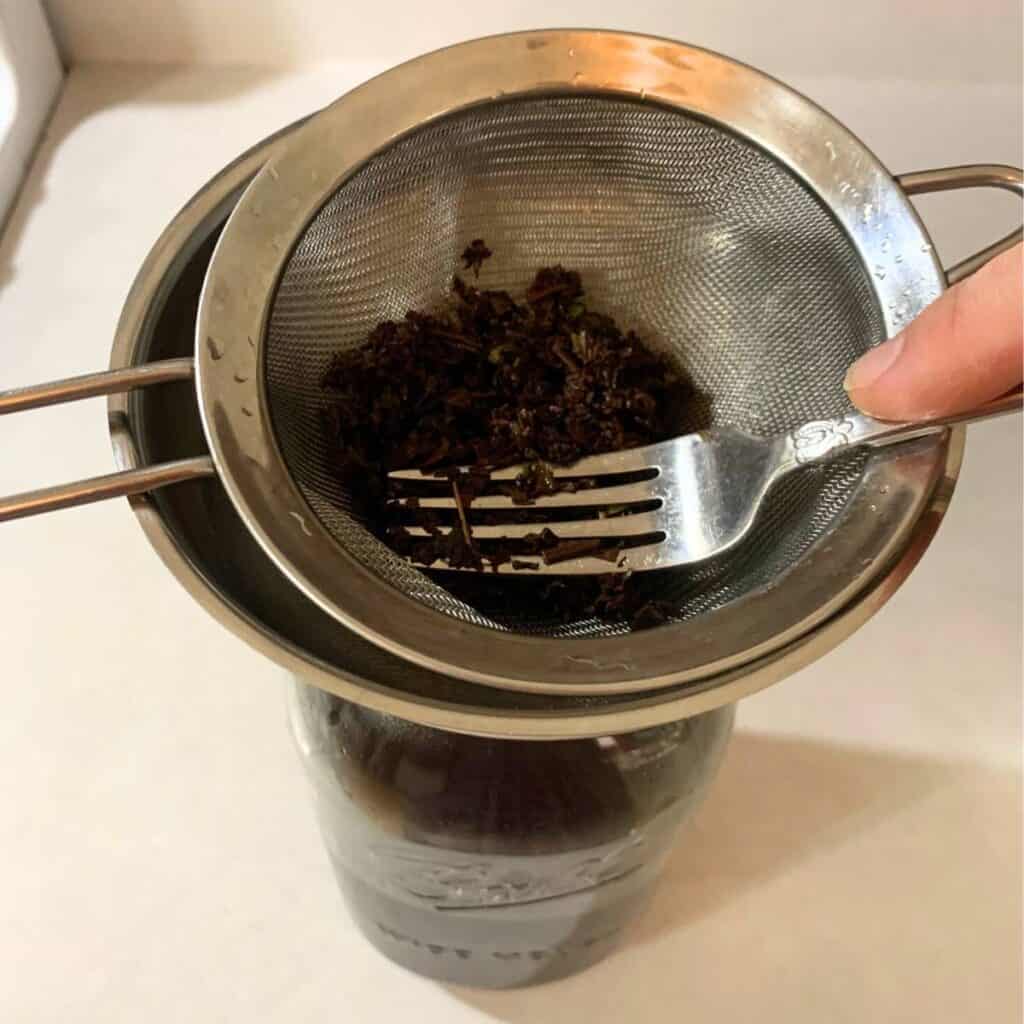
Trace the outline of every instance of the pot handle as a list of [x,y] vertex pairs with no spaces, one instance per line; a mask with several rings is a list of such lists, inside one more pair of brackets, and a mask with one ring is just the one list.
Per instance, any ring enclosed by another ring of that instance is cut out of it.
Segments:
[[[200,456],[87,479],[27,492],[0,499],[0,522],[114,498],[146,492],[175,483],[216,475],[210,456]],[[135,367],[85,375],[43,384],[0,392],[0,415],[28,410],[93,397],[123,392],[166,382],[193,379],[195,363],[190,357],[160,361]]]
[[[1024,170],[1007,165],[989,164],[976,164],[926,170],[897,176],[896,181],[908,195],[982,187],[1000,188],[1013,192],[1024,200]],[[1024,227],[1019,227],[1002,238],[950,268],[946,273],[947,284],[952,285],[972,274],[993,258],[1019,242],[1024,236]]]

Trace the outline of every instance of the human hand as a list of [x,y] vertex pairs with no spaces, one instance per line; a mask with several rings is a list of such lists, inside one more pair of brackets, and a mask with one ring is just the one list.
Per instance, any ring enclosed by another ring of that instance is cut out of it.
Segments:
[[871,350],[850,367],[844,385],[855,405],[878,419],[908,421],[929,419],[965,411],[1006,393],[1021,383],[1024,330],[1022,323],[1022,247],[1021,243],[987,263],[981,270],[950,288],[898,335]]

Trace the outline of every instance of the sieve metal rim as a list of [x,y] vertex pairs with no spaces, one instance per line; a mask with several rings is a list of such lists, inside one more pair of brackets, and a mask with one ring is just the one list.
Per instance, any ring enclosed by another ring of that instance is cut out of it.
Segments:
[[[779,159],[829,206],[868,267],[886,264],[892,271],[874,282],[889,335],[945,287],[941,269],[914,209],[885,169],[848,131],[812,103],[767,76],[716,54],[660,39],[603,32],[554,31],[493,37],[439,51],[390,71],[344,97],[310,120],[247,189],[220,238],[203,291],[197,328],[197,365],[201,412],[219,474],[244,520],[285,575],[332,616],[391,652],[432,669],[505,689],[567,694],[628,692],[653,689],[718,675],[787,645],[833,615],[875,580],[902,550],[937,481],[956,459],[946,439],[922,442],[912,450],[875,456],[833,535],[818,542],[773,590],[756,592],[685,626],[666,626],[639,636],[560,640],[500,633],[501,665],[494,665],[495,632],[452,619],[400,594],[336,545],[298,492],[278,452],[262,380],[261,346],[277,280],[300,233],[340,183],[377,151],[403,134],[458,109],[504,97],[580,92],[580,82],[593,82],[586,92],[655,102],[717,123]],[[325,152],[336,156],[329,174],[322,164]],[[782,585],[788,593],[784,608],[778,594]]]

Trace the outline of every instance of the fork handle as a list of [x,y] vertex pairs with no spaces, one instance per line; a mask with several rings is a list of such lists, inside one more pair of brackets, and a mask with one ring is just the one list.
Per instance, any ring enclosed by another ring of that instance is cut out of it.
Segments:
[[1022,387],[978,407],[959,413],[927,421],[908,422],[893,422],[881,421],[859,413],[852,413],[840,418],[805,423],[788,434],[785,440],[790,462],[798,466],[829,458],[843,448],[865,445],[879,447],[939,432],[953,424],[981,420],[1020,411],[1024,403]]

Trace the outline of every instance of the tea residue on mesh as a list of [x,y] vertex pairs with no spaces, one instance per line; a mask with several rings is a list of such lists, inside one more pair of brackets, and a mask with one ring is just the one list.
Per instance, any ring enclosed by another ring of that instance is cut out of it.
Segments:
[[[550,466],[571,464],[582,457],[650,444],[673,436],[696,394],[691,381],[649,348],[633,330],[620,328],[614,318],[589,307],[580,273],[556,265],[539,269],[521,299],[505,291],[482,289],[456,272],[447,301],[434,310],[409,310],[402,320],[378,323],[362,346],[336,354],[322,382],[326,392],[325,427],[339,478],[358,503],[363,517],[395,551],[425,566],[445,559],[453,566],[485,571],[503,563],[531,574],[527,555],[540,555],[548,565],[586,554],[617,561],[620,549],[601,539],[563,540],[546,528],[529,505],[533,498],[573,485],[554,479]],[[565,621],[593,617],[644,627],[665,622],[667,609],[642,597],[629,574],[612,572],[593,577],[536,577],[537,598],[552,617]],[[511,520],[471,508],[480,493],[500,488],[488,479],[491,469],[526,464],[516,481],[499,486],[520,505],[519,522],[538,522],[537,531],[514,541],[476,541],[472,524]],[[444,479],[457,505],[455,517],[419,507],[416,495],[386,477],[394,469],[420,469]],[[492,252],[482,239],[474,239],[462,253],[462,268],[476,279]],[[413,524],[425,528],[429,536],[412,536],[406,528]]]

